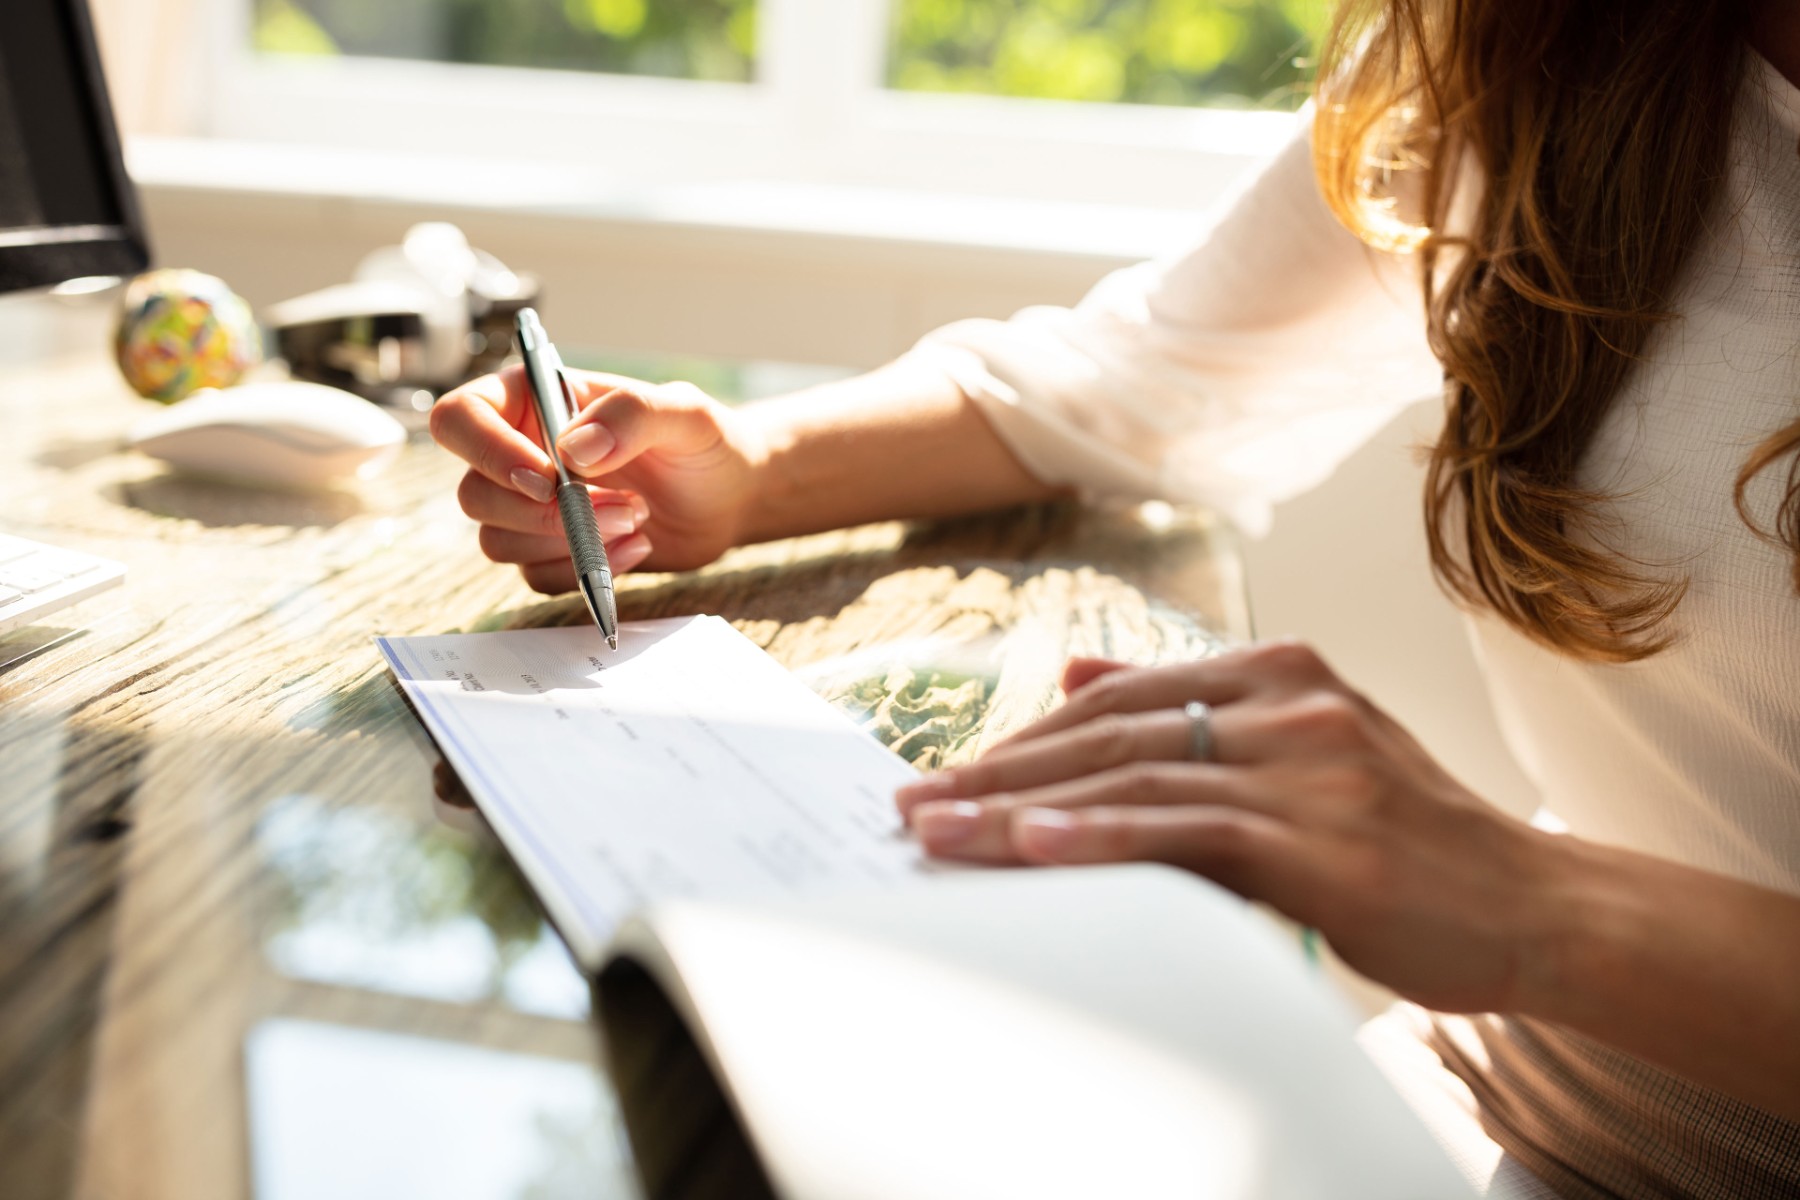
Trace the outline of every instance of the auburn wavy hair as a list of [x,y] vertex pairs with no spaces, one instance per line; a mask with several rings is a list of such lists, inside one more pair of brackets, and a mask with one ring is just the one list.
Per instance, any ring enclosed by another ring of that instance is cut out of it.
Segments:
[[[1606,496],[1577,486],[1577,467],[1628,374],[1658,327],[1671,319],[1678,274],[1719,201],[1749,28],[1744,0],[1644,3],[1640,0],[1345,0],[1320,55],[1314,154],[1322,191],[1340,220],[1376,248],[1416,252],[1423,275],[1430,342],[1445,368],[1448,412],[1444,432],[1430,454],[1425,503],[1433,567],[1441,583],[1464,603],[1487,607],[1536,641],[1586,660],[1625,662],[1653,655],[1671,642],[1668,619],[1687,585],[1608,548]],[[1800,467],[1789,461],[1787,495],[1768,525],[1760,525],[1744,499],[1751,479],[1800,448],[1800,419],[1753,450],[1735,481],[1737,510],[1752,528],[1792,549],[1800,590]]]

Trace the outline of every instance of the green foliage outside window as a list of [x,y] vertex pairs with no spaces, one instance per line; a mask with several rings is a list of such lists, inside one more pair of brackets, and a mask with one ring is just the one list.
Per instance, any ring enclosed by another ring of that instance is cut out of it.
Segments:
[[254,0],[253,44],[258,51],[287,54],[345,54],[730,81],[752,79],[756,33],[756,0]]
[[[891,0],[894,16],[888,83],[899,89],[1131,103],[1295,107],[1304,96],[1308,79],[1306,56],[1324,23],[1328,0]],[[734,81],[754,78],[756,0],[255,0],[254,43],[259,50],[277,53],[364,55]]]
[[1311,75],[1306,59],[1328,16],[1326,0],[896,0],[896,25],[890,62],[890,83],[900,89],[1129,103],[1294,108],[1304,99]]

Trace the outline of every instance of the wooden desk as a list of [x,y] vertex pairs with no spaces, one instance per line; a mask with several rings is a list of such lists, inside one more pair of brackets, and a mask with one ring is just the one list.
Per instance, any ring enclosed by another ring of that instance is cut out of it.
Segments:
[[[185,480],[117,447],[120,432],[145,410],[97,357],[0,381],[0,529],[125,560],[127,584],[73,611],[86,634],[0,673],[0,1192],[9,1197],[210,1198],[249,1195],[259,1162],[295,1187],[396,1154],[445,1163],[504,1160],[520,1137],[535,1145],[518,1170],[547,1195],[602,1193],[620,1169],[578,979],[492,842],[443,820],[431,786],[435,755],[389,681],[371,635],[500,628],[583,619],[570,601],[546,602],[482,559],[452,496],[457,466],[430,444],[413,444],[390,473],[352,493],[284,496]],[[742,551],[703,573],[629,578],[619,594],[624,619],[717,611],[915,761],[967,758],[985,738],[1044,709],[1061,660],[1077,651],[1146,660],[1191,656],[1246,627],[1235,557],[1207,520],[1166,511],[1105,513],[1057,506],[925,527],[880,526]],[[499,1140],[488,1154],[406,1097],[436,1099],[431,1079],[472,1087],[454,1112]],[[533,1064],[546,1067],[563,1108],[538,1113],[504,1099]],[[317,1176],[288,1170],[318,1136],[333,1138]]]

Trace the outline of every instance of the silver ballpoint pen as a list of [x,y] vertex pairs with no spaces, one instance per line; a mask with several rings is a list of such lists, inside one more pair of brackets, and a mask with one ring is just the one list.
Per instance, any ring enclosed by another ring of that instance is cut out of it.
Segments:
[[542,430],[544,446],[557,471],[557,498],[578,584],[590,611],[612,650],[618,649],[618,627],[612,574],[585,484],[571,477],[562,459],[557,443],[576,411],[573,394],[565,378],[562,363],[533,308],[523,308],[516,316],[516,335],[530,391]]

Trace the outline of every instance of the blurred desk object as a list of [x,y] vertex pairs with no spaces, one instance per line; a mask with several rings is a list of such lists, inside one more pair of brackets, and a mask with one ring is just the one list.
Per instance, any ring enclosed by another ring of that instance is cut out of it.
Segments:
[[[10,1200],[418,1195],[622,1195],[626,1164],[596,1059],[584,987],[490,839],[432,797],[433,753],[388,678],[370,637],[586,620],[573,598],[547,601],[483,559],[453,497],[459,466],[430,444],[413,443],[390,473],[351,492],[279,495],[186,480],[119,448],[120,436],[149,406],[128,395],[104,353],[104,321],[90,309],[20,335],[19,321],[49,321],[57,305],[39,300],[0,335],[0,349],[32,356],[0,379],[0,529],[125,561],[126,586],[59,615],[74,636],[0,672],[0,1188]],[[619,592],[624,619],[717,611],[915,762],[955,760],[1051,703],[1058,666],[1070,652],[1174,660],[1246,633],[1242,585],[1228,540],[1203,517],[1164,510],[1107,513],[1063,505],[927,526],[884,525],[749,549],[691,576],[632,576]],[[48,364],[42,354],[73,320],[77,352]]]

